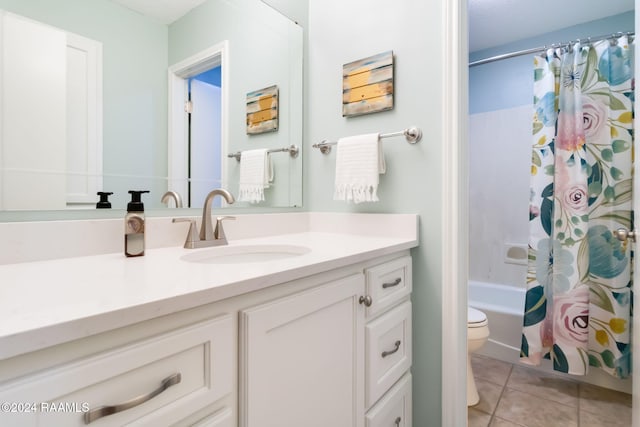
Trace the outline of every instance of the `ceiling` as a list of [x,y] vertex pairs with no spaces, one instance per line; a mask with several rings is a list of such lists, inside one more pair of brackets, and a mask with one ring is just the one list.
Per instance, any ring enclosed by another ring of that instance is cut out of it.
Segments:
[[613,1],[595,0],[537,0],[533,1],[513,0],[468,0],[469,34],[469,52],[501,45],[510,42],[535,36],[579,24],[626,12],[634,9],[634,0],[617,0]]
[[[537,0],[533,1],[515,0],[468,0],[469,32],[469,48],[471,52],[542,34],[578,24],[626,12],[634,9],[634,0],[617,0],[613,1],[593,0]],[[152,17],[166,24],[172,23],[206,0],[112,0],[140,13]]]
[[156,19],[168,25],[183,16],[197,6],[205,2],[207,0],[111,0],[142,14]]

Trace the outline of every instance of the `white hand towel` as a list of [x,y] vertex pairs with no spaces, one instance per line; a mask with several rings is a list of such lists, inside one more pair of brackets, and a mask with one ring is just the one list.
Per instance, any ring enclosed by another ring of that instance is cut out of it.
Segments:
[[379,133],[355,136],[339,139],[337,145],[335,181],[334,200],[352,201],[356,203],[378,201],[377,192],[380,173],[385,173],[386,167],[382,150]]
[[264,189],[269,187],[269,183],[272,178],[272,174],[269,156],[266,149],[257,149],[253,150],[242,151],[240,161],[240,172],[239,193],[238,200],[252,203],[256,203],[265,200],[264,193]]

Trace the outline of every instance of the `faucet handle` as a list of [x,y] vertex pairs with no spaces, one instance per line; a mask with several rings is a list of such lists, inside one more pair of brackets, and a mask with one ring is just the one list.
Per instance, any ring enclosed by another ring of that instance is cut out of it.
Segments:
[[195,248],[196,242],[199,240],[198,229],[195,219],[183,218],[173,218],[172,221],[173,223],[182,222],[189,222],[190,224],[189,230],[185,241],[184,248],[188,248],[190,249]]
[[217,240],[222,240],[226,241],[226,237],[224,231],[222,223],[222,221],[227,220],[234,220],[237,218],[234,216],[220,216],[216,218],[216,227],[214,231],[214,239]]

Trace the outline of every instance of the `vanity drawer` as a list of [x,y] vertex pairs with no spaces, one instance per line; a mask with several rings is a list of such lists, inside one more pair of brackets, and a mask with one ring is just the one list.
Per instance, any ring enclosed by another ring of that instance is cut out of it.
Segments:
[[115,350],[93,356],[0,386],[0,402],[33,402],[35,411],[28,413],[2,414],[12,416],[6,419],[7,425],[24,426],[85,426],[87,414],[95,414],[98,407],[121,405],[131,408],[109,415],[94,418],[89,424],[97,426],[148,425],[166,425],[177,422],[192,413],[213,403],[232,392],[233,388],[234,351],[233,324],[231,316],[226,315],[171,332]]
[[233,422],[232,410],[230,408],[226,408],[199,421],[192,425],[192,427],[234,427]]
[[406,373],[383,397],[365,416],[365,427],[411,427],[412,423],[411,419],[412,415],[412,388],[411,373]]
[[412,359],[411,332],[411,301],[407,301],[367,324],[365,328],[366,362],[366,408],[370,407],[410,368]]
[[410,256],[405,256],[376,266],[365,270],[367,291],[367,295],[371,297],[372,303],[366,310],[366,314],[367,318],[374,317],[405,297],[409,295],[412,291],[412,265]]

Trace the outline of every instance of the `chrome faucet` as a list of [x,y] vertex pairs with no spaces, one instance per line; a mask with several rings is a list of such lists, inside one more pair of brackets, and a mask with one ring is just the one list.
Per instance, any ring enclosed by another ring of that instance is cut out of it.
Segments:
[[168,205],[169,200],[173,198],[175,205],[176,208],[182,208],[183,206],[182,200],[180,195],[177,192],[173,191],[167,191],[162,197],[161,199],[161,203],[164,203]]
[[234,216],[221,216],[216,218],[216,227],[214,231],[211,220],[211,205],[214,197],[218,195],[223,197],[228,204],[232,204],[236,201],[231,193],[224,189],[219,188],[211,191],[207,196],[204,203],[202,220],[200,232],[198,233],[196,221],[192,219],[184,218],[174,218],[172,222],[190,222],[190,228],[184,246],[186,248],[199,248],[224,245],[228,244],[223,228],[222,222],[225,220],[235,220]]
[[222,228],[222,221],[225,219],[235,219],[235,217],[221,217],[217,218],[216,228],[214,232],[212,229],[211,214],[211,205],[215,196],[219,195],[223,197],[228,204],[232,204],[236,201],[231,193],[224,189],[218,188],[210,192],[205,199],[200,232],[199,236],[201,241],[214,241],[224,239],[224,243],[218,243],[221,244],[228,244]]

